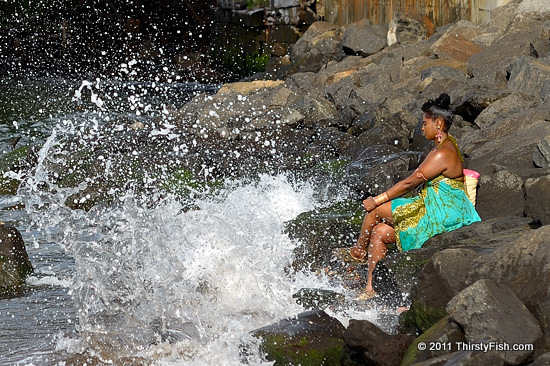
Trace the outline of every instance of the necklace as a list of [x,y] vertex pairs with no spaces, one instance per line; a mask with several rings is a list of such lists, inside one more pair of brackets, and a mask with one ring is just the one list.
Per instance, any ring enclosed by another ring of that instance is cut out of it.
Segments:
[[449,137],[451,135],[447,135],[439,144],[432,149],[432,151],[434,151],[438,150]]

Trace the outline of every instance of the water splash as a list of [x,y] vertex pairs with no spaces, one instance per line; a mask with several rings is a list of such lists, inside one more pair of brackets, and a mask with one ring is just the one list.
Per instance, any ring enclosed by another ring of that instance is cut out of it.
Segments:
[[[61,118],[38,152],[36,167],[30,176],[18,176],[24,182],[18,193],[33,224],[48,241],[58,243],[75,262],[73,279],[62,284],[69,286],[78,313],[77,339],[70,336],[59,337],[58,348],[69,353],[88,353],[109,363],[135,356],[160,365],[181,364],[192,365],[239,364],[239,346],[246,341],[251,341],[249,332],[305,310],[292,297],[300,288],[331,286],[327,279],[305,272],[291,274],[286,270],[293,262],[293,251],[296,246],[283,232],[284,223],[316,205],[319,194],[311,184],[293,182],[285,175],[264,175],[253,181],[225,182],[224,189],[210,195],[194,195],[192,208],[167,194],[144,198],[128,189],[109,206],[96,206],[89,211],[70,209],[66,203],[68,198],[86,189],[86,181],[75,187],[62,187],[56,184],[55,173],[48,168],[62,149],[68,135],[88,141],[92,150],[100,137],[109,134],[101,127],[112,117],[114,101],[103,111]],[[263,364],[261,357],[252,355],[247,359],[250,364]],[[374,318],[373,312],[355,318]]]
[[284,222],[313,207],[314,189],[306,184],[293,185],[285,176],[263,176],[255,183],[234,183],[218,196],[196,200],[197,209],[183,212],[181,203],[169,196],[154,207],[144,205],[129,193],[117,207],[95,209],[88,212],[66,209],[60,202],[71,192],[60,188],[44,190],[44,185],[48,183],[47,175],[38,168],[36,177],[41,177],[41,181],[28,184],[27,203],[29,213],[43,230],[49,231],[50,238],[60,243],[75,260],[75,274],[72,292],[78,309],[80,342],[104,360],[111,360],[138,355],[161,363],[184,359],[199,365],[211,364],[218,356],[220,364],[237,363],[239,346],[252,330],[302,311],[291,296],[299,289],[315,280],[303,275],[298,283],[286,273],[285,268],[291,264],[294,245],[282,231]]

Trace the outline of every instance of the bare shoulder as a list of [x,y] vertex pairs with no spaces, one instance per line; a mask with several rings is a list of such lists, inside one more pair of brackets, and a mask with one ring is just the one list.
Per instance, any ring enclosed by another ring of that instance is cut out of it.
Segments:
[[440,158],[460,158],[460,156],[454,144],[450,141],[445,141],[435,153],[437,153],[438,154]]

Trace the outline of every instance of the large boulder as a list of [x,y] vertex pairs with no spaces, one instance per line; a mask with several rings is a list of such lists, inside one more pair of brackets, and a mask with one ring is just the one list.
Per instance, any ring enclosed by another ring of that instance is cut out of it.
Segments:
[[371,25],[366,22],[364,23],[360,23],[352,24],[345,30],[342,41],[342,46],[345,52],[352,55],[360,55],[365,57],[377,53],[387,46],[387,27],[384,25]]
[[550,3],[544,0],[523,0],[519,5],[517,9],[517,13],[536,12],[542,13],[549,12],[550,12]]
[[289,70],[289,74],[300,72],[318,72],[329,60],[341,60],[344,56],[342,48],[342,37],[340,27],[330,23],[324,22],[314,22],[308,29],[299,39],[294,45],[290,51],[290,57],[292,65]]
[[501,218],[481,221],[444,234],[438,235],[428,240],[421,249],[390,255],[379,263],[388,267],[403,292],[410,292],[412,304],[405,323],[410,324],[422,331],[426,330],[446,316],[446,306],[449,300],[474,281],[469,277],[470,269],[474,263],[502,246],[511,245],[525,233],[532,230],[529,225],[530,219],[509,216]]
[[472,41],[473,39],[481,34],[481,30],[478,26],[466,21],[461,21],[448,28],[446,32],[432,45],[432,50],[442,58],[449,58],[461,62],[467,63],[476,53],[480,52],[482,48]]
[[[535,57],[523,55],[516,60],[510,65],[509,72],[508,89],[538,98],[548,98],[548,94],[550,91],[550,59],[549,57],[537,59]],[[545,50],[540,50],[545,54],[550,52],[550,46]],[[548,40],[546,40],[546,44],[549,44]]]
[[24,284],[26,277],[34,270],[29,259],[21,233],[14,227],[8,225],[0,224],[0,294],[10,294],[19,291]]
[[410,45],[415,44],[430,37],[435,31],[434,26],[430,19],[426,16],[404,13],[396,13],[390,23],[387,38],[388,47],[394,44],[405,45]]
[[534,150],[533,155],[533,159],[535,166],[543,168],[550,168],[550,135],[547,135],[538,143]]
[[[450,317],[446,316],[427,330],[414,340],[407,350],[401,362],[401,366],[407,366],[438,357],[450,354],[459,350],[458,347],[459,343],[465,342],[464,334],[462,330]],[[422,345],[427,345],[426,349]]]
[[384,332],[374,324],[366,320],[354,320],[352,319],[344,333],[345,349],[350,360],[360,365],[370,365],[391,366],[400,364],[402,357],[414,338],[412,336],[397,334],[389,334]]
[[523,344],[533,345],[543,334],[536,319],[528,310],[512,290],[505,285],[485,278],[476,282],[456,295],[447,305],[447,311],[452,319],[464,329],[466,341],[472,343],[479,343],[484,340],[489,340],[489,345],[494,342],[493,349],[498,345],[508,344],[511,349],[505,349],[501,352],[506,362],[511,365],[518,365],[528,360],[533,353],[533,347],[523,350],[511,350],[512,345]]
[[478,279],[487,278],[506,285],[512,289],[519,299],[536,318],[544,334],[547,348],[550,344],[550,253],[548,249],[550,242],[550,224],[537,229],[528,231],[518,237],[513,243],[505,245],[495,251],[492,255],[478,257],[472,262],[472,266],[469,272],[469,283],[472,283]]
[[305,366],[326,365],[338,365],[341,356],[344,343],[343,339],[344,327],[337,319],[331,317],[321,310],[313,310],[299,314],[294,317],[282,320],[275,324],[258,329],[252,332],[253,336],[261,340],[260,348],[268,361],[274,361],[274,365],[301,365]]
[[524,179],[510,170],[500,168],[498,171],[492,174],[483,174],[479,180],[479,186],[477,193],[476,209],[482,219],[488,219],[498,217],[504,212],[508,215],[523,216],[525,209],[525,204]]
[[550,200],[546,198],[550,197],[550,175],[546,175],[538,178],[530,178],[525,183],[526,198],[525,207],[526,214],[543,225],[550,225]]
[[303,213],[286,224],[285,230],[291,239],[299,241],[300,245],[295,250],[295,260],[292,267],[299,270],[306,269],[314,271],[331,267],[332,250],[339,247],[350,247],[356,240],[364,215],[364,209],[360,202],[346,201],[337,203],[331,206],[317,209]]
[[509,71],[509,67],[519,56],[526,55],[533,55],[533,45],[538,44],[541,39],[541,29],[550,16],[550,12],[543,15],[539,13],[523,13],[517,15],[506,30],[493,40],[487,47],[483,47],[480,51],[472,55],[468,63],[469,72],[476,79],[483,82],[495,85],[501,85],[507,82],[506,78]]

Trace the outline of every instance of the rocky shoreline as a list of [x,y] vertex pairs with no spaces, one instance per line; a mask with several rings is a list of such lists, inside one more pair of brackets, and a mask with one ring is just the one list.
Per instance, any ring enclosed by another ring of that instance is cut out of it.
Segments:
[[[351,320],[346,328],[324,313],[328,302],[319,302],[301,315],[255,332],[263,340],[262,349],[275,364],[376,365],[545,365],[550,358],[550,270],[549,264],[550,200],[550,6],[536,1],[514,1],[491,12],[491,22],[480,26],[464,21],[436,29],[433,34],[415,17],[400,15],[390,32],[368,24],[340,27],[322,22],[314,23],[286,56],[272,60],[267,71],[242,82],[225,85],[215,93],[201,93],[182,108],[168,110],[165,118],[149,121],[115,121],[107,128],[106,138],[90,153],[84,141],[67,140],[46,164],[60,187],[77,187],[86,178],[87,186],[67,197],[67,205],[88,210],[96,204],[108,204],[131,180],[132,186],[146,194],[155,188],[180,195],[183,201],[193,192],[214,189],[223,179],[283,171],[308,178],[325,179],[329,197],[347,195],[347,200],[300,216],[287,225],[288,234],[300,243],[294,267],[321,271],[331,267],[338,278],[354,287],[363,283],[343,276],[350,273],[364,279],[364,268],[334,265],[332,249],[354,242],[362,214],[360,203],[363,196],[381,193],[416,167],[429,148],[420,131],[420,104],[445,92],[450,95],[456,118],[451,130],[466,158],[466,167],[481,172],[476,207],[483,221],[431,239],[421,250],[401,253],[394,250],[377,268],[375,276],[385,279],[377,290],[384,302],[397,305],[396,293],[410,293],[410,310],[401,315],[399,325],[391,335],[366,320]],[[3,170],[33,171],[33,148],[26,154],[4,156]],[[121,168],[108,177],[103,174],[106,160]],[[520,351],[500,348],[504,344],[529,344]],[[13,189],[13,181],[4,177],[5,193]],[[475,345],[491,345],[487,352],[477,350]],[[163,166],[164,175],[155,174],[158,167]],[[79,157],[68,163],[63,156]]]

